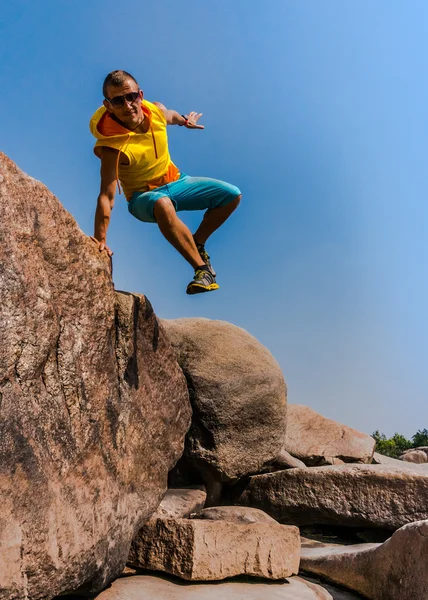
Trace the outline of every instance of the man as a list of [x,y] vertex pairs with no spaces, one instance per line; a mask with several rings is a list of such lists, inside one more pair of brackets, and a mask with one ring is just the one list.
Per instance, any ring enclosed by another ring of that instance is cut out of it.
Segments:
[[[210,235],[223,224],[239,204],[242,195],[237,187],[215,179],[190,177],[179,172],[169,156],[166,125],[184,126],[188,129],[205,129],[198,122],[202,113],[191,112],[185,116],[158,103],[153,103],[143,100],[143,93],[134,77],[125,71],[113,71],[106,77],[103,87],[104,105],[96,111],[90,122],[90,128],[97,141],[93,150],[101,160],[101,185],[96,209],[94,239],[97,243],[100,251],[106,250],[109,256],[113,254],[106,243],[106,236],[117,186],[121,183],[128,203],[128,211],[140,221],[156,223],[164,236],[194,268],[194,277],[187,287],[187,294],[194,294],[218,289],[215,272],[205,249],[205,244]],[[177,215],[177,211],[206,209],[202,222],[193,236]]]

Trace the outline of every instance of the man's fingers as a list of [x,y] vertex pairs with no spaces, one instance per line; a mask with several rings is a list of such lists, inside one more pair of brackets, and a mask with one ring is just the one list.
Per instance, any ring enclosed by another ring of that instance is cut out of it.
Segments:
[[99,251],[102,252],[103,250],[107,250],[106,251],[110,257],[114,254],[113,253],[111,250],[105,243],[101,242],[94,237],[90,235],[90,239],[95,242],[98,246]]
[[187,116],[188,121],[186,125],[187,128],[198,129],[204,129],[204,125],[198,125],[197,123],[203,114],[204,113],[198,113],[195,111],[191,111]]

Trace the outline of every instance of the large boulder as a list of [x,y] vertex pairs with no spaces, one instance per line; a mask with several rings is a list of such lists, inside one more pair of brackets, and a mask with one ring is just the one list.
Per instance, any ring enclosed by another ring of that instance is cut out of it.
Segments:
[[207,581],[220,580],[238,575],[256,576],[271,579],[283,579],[298,572],[300,555],[300,535],[297,527],[282,525],[276,522],[250,523],[203,519],[165,519],[159,518],[149,520],[142,528],[133,541],[128,561],[128,565],[153,571],[162,571],[190,581]]
[[98,591],[121,572],[126,560],[132,537],[157,506],[166,488],[167,472],[179,458],[191,416],[186,383],[167,338],[145,296],[115,293],[111,278],[109,260],[79,228],[71,216],[45,186],[24,174],[4,155],[0,153],[0,318],[2,325],[0,352],[0,589],[1,600],[44,599],[85,585],[88,591]]
[[376,527],[394,530],[414,520],[428,519],[428,506],[426,500],[428,492],[428,472],[417,465],[402,469],[387,465],[356,465],[312,467],[303,469],[294,469],[250,477],[249,480],[236,485],[234,495],[235,503],[262,509],[280,522],[298,525],[325,524],[352,526]]
[[428,454],[424,450],[416,448],[417,449],[412,449],[405,452],[399,457],[403,461],[412,463],[421,464],[428,463]]
[[205,480],[230,481],[250,473],[257,473],[263,464],[276,458],[283,447],[286,423],[286,388],[281,369],[269,351],[246,331],[229,323],[199,318],[188,318],[162,321],[187,380],[193,409],[192,425],[186,440],[185,456],[202,474]]
[[423,600],[428,598],[428,520],[407,524],[399,529],[384,544],[364,544],[342,547],[302,548],[301,568],[307,572],[319,575],[362,594],[372,600]]
[[321,415],[309,407],[295,404],[288,404],[287,415],[287,428],[284,448],[293,456],[299,459],[309,466],[316,466],[326,464],[336,464],[335,458],[345,462],[352,462],[371,463],[376,441],[370,436]]

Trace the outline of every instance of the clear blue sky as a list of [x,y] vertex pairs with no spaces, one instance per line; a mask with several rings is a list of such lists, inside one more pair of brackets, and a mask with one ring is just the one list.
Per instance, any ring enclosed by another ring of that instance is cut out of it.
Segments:
[[[160,235],[156,225],[142,224],[128,215],[124,196],[117,197],[107,241],[114,253],[115,288],[147,294],[160,317],[201,316],[229,321],[247,329],[271,350],[283,369],[291,402],[307,404],[324,415],[369,433],[378,428],[391,436],[396,430],[408,436],[428,425],[428,286],[427,281],[428,3],[423,0],[268,0],[264,3],[245,0],[126,2],[98,1],[16,0],[2,5],[0,25],[0,69],[1,149],[29,174],[45,183],[74,216],[84,232],[90,235],[99,183],[99,163],[93,154],[88,119],[101,102],[101,84],[107,72],[120,67],[134,74],[148,98],[180,111],[203,111],[204,132],[170,128],[170,151],[175,162],[185,173],[222,178],[241,187],[244,199],[239,210],[208,245],[221,290],[192,298],[183,293],[193,272]],[[184,219],[193,229],[202,215],[185,213]]]

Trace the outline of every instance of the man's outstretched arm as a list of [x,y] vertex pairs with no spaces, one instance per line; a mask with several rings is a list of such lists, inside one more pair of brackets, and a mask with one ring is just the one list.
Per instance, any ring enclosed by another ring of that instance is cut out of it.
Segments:
[[184,126],[190,129],[204,129],[204,126],[198,124],[198,121],[202,115],[202,113],[198,113],[193,111],[186,115],[181,115],[176,111],[171,109],[167,109],[164,105],[158,102],[153,102],[162,112],[166,118],[167,124],[174,125]]
[[115,195],[117,184],[117,177],[116,168],[118,151],[107,147],[103,147],[101,157],[101,176],[100,193],[98,197],[95,216],[94,233],[94,239],[98,244],[100,252],[105,249],[110,257],[113,253],[106,244],[107,230],[109,225],[111,212],[113,208]]

